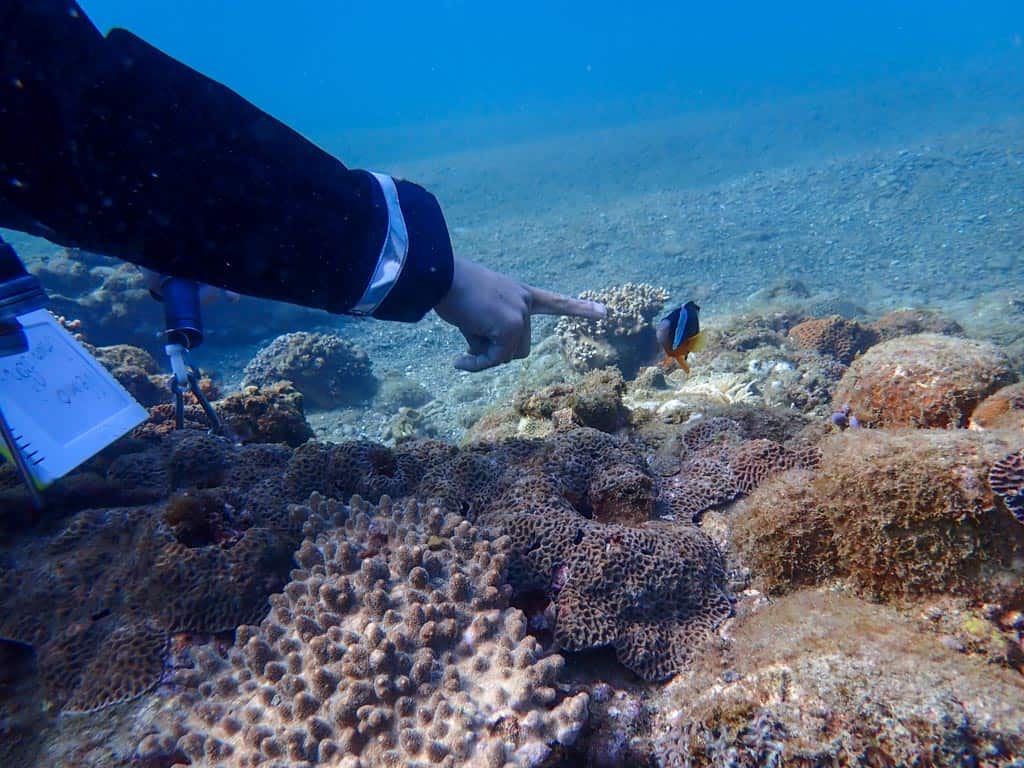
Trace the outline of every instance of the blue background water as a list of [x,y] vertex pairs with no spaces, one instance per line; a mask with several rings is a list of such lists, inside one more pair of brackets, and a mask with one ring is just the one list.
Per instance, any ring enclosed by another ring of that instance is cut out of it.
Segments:
[[[834,89],[862,89],[919,72],[953,80],[967,62],[982,62],[996,78],[1024,73],[1024,4],[1020,0],[912,2],[654,2],[638,4],[605,1],[524,0],[516,3],[468,2],[463,0],[363,2],[176,0],[85,0],[83,6],[99,27],[124,26],[201,71],[221,81],[332,150],[358,160],[418,157],[452,149],[661,117],[685,111],[731,108]],[[951,93],[970,111],[972,93]]]

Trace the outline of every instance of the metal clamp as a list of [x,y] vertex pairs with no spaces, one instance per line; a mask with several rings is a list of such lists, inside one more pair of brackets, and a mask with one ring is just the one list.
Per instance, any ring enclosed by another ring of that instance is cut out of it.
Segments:
[[211,404],[199,386],[199,372],[188,360],[188,350],[180,344],[169,344],[164,347],[170,359],[173,376],[170,383],[170,388],[174,397],[175,407],[175,421],[176,429],[184,429],[184,391],[190,391],[199,403],[211,425],[211,433],[221,436],[224,432],[223,425]]

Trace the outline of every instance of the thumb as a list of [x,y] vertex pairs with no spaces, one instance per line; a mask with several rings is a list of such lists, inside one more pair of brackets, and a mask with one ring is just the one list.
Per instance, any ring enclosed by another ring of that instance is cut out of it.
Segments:
[[511,360],[513,356],[511,348],[501,343],[491,343],[482,353],[465,355],[461,356],[454,361],[454,368],[469,372],[477,372],[500,365]]

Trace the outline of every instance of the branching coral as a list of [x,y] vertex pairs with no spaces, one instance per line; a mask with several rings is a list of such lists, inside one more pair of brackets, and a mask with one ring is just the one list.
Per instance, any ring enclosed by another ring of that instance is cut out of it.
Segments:
[[560,319],[556,327],[563,351],[572,366],[579,371],[587,371],[610,366],[618,367],[625,377],[632,377],[641,365],[650,363],[656,358],[658,347],[653,325],[657,314],[668,300],[669,294],[663,290],[647,284],[626,283],[603,291],[581,293],[581,298],[604,302],[609,315],[600,321],[569,317]]

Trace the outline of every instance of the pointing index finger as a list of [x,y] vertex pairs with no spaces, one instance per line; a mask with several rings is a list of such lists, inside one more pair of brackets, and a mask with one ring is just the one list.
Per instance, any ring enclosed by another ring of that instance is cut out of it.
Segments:
[[573,298],[543,289],[530,286],[528,288],[531,295],[530,314],[544,314],[578,316],[599,321],[607,316],[607,310],[604,304],[593,301]]

